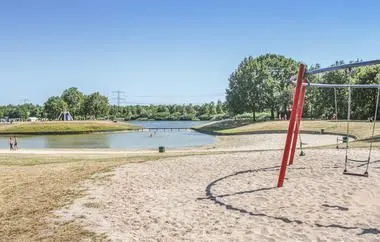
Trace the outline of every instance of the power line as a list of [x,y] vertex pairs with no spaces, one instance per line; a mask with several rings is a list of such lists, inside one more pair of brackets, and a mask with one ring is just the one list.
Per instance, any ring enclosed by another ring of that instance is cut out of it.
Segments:
[[113,97],[114,101],[116,98],[117,102],[117,108],[118,106],[117,110],[119,113],[119,108],[121,103],[124,102],[125,102],[125,96],[124,98],[125,92],[123,91],[118,90],[116,91],[111,92],[115,95],[116,93],[116,97]]
[[213,94],[209,94],[191,95],[153,95],[135,96],[130,96],[128,97],[135,98],[175,98],[182,97],[180,98],[187,97],[185,98],[198,97],[216,97],[225,96],[225,93],[215,93]]
[[22,104],[25,104],[31,103],[31,100],[24,98],[26,99],[22,99],[20,100],[24,103]]

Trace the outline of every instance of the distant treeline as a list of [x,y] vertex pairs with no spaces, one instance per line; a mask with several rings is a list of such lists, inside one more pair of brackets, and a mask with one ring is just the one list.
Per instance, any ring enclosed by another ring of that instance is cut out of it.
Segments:
[[220,100],[216,103],[212,102],[199,105],[186,104],[182,105],[149,105],[123,106],[118,108],[116,105],[112,106],[109,113],[111,117],[121,117],[127,120],[133,120],[137,119],[142,120],[218,120],[228,118],[227,108]]
[[56,120],[63,111],[69,111],[76,120],[89,119],[103,119],[146,120],[218,120],[228,118],[227,106],[220,101],[207,103],[200,105],[185,104],[183,105],[144,105],[122,106],[110,105],[107,97],[103,96],[96,92],[89,95],[85,95],[76,88],[72,87],[65,90],[61,96],[54,96],[49,98],[42,106],[30,104],[0,106],[0,117],[6,117],[10,119],[18,119],[25,120],[31,117],[36,117],[42,119]]

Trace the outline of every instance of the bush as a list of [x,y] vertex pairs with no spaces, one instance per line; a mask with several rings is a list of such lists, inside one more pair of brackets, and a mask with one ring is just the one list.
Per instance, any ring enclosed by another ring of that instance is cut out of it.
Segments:
[[180,118],[180,120],[194,120],[195,119],[195,115],[193,114],[184,114],[186,115],[182,115]]
[[[266,112],[259,112],[255,114],[256,118],[256,121],[259,121],[270,120],[270,117],[271,119],[270,113]],[[239,120],[248,120],[248,119],[252,120],[253,116],[252,113],[242,113],[244,114],[239,114],[235,116],[234,115],[234,119]]]
[[252,113],[242,113],[244,114],[239,114],[234,116],[234,119],[241,120],[252,119]]
[[150,119],[146,117],[140,117],[142,118],[138,118],[135,120],[142,121],[149,121]]
[[204,115],[200,115],[198,118],[201,120],[210,120],[212,117],[211,116],[207,114],[202,114]]
[[218,115],[213,115],[211,119],[213,121],[215,121],[227,119],[229,118],[229,115],[227,114],[216,114]]

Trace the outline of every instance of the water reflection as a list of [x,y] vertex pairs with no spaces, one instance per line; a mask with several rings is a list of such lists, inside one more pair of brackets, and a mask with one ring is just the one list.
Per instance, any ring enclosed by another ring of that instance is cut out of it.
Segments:
[[[72,135],[52,135],[30,136],[18,136],[19,149],[27,148],[29,149],[52,148],[100,148],[105,149],[109,148],[118,149],[156,148],[161,145],[170,148],[192,146],[199,146],[215,142],[215,137],[203,134],[190,130],[185,130],[179,131],[175,130],[171,131],[166,131],[160,130],[156,132],[152,131],[152,137],[149,136],[149,132],[128,132],[106,133]],[[144,122],[144,127],[149,128],[156,127],[178,127],[183,128],[195,126],[200,124],[200,122],[186,122],[178,121],[175,123],[170,122],[171,126],[167,123],[159,122]],[[0,149],[8,148],[8,141],[9,137],[4,136],[0,138]]]

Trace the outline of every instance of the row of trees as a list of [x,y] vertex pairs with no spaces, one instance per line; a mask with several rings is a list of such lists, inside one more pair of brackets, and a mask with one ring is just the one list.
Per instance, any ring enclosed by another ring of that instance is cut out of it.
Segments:
[[199,105],[186,104],[182,105],[157,105],[141,106],[143,105],[116,107],[118,106],[112,106],[110,111],[110,115],[113,116],[122,117],[126,120],[140,119],[141,120],[147,119],[162,120],[211,120],[220,119],[228,117],[226,106],[220,100],[216,103],[212,102]]
[[75,119],[84,119],[104,117],[108,115],[109,109],[109,102],[108,97],[102,95],[98,92],[95,92],[89,95],[85,95],[75,87],[72,87],[65,90],[60,97],[56,96],[50,97],[44,104],[44,115],[49,119],[57,119],[62,111],[68,111],[72,114]]
[[19,119],[24,120],[30,117],[46,118],[52,120],[57,119],[62,111],[70,111],[72,115],[79,119],[97,118],[107,116],[110,108],[108,98],[99,94],[99,92],[96,92],[89,95],[85,95],[76,88],[72,87],[64,91],[61,96],[52,96],[42,105],[34,105],[30,103],[21,105],[14,105],[0,106],[0,117],[7,117],[11,119]]
[[0,106],[0,118],[5,117],[11,118],[12,119],[16,119],[16,118],[24,120],[28,118],[29,117],[43,117],[43,106],[30,104],[24,104],[22,105],[14,105]]
[[[306,117],[331,118],[336,111],[339,119],[346,119],[348,110],[348,88],[324,89],[311,88],[307,92],[304,112]],[[380,84],[380,65],[356,68],[351,70],[341,70],[327,73],[323,75],[316,75],[309,78],[310,82],[336,84]],[[360,120],[374,117],[376,106],[377,89],[351,89],[351,118]],[[335,63],[335,65],[339,65],[344,64],[343,60]],[[335,110],[335,97],[336,95],[337,110]]]
[[[299,63],[295,60],[279,55],[271,54],[267,54],[256,58],[251,57],[245,58],[231,75],[229,79],[229,86],[226,91],[227,107],[231,115],[235,115],[250,112],[254,121],[256,118],[256,113],[266,111],[270,113],[270,118],[273,119],[280,114],[287,114],[289,118],[288,110],[292,102],[294,86],[289,83],[289,78],[297,73]],[[335,92],[336,94],[338,118],[346,118],[347,114],[348,89],[332,89],[308,88],[307,92],[304,112],[304,116],[310,118],[331,118],[335,112]],[[330,72],[320,75],[308,76],[309,81],[317,83],[334,83],[341,84],[345,83],[358,84],[371,84],[380,82],[380,65],[356,68],[351,70],[342,70]],[[377,90],[373,89],[356,89],[352,90],[351,118],[356,119],[366,119],[373,116],[375,111]],[[319,64],[309,67],[309,69],[316,69],[321,68]],[[333,65],[343,65],[344,61],[338,61]]]
[[212,102],[201,105],[194,105],[190,104],[184,105],[145,105],[123,106],[110,105],[108,98],[97,92],[86,95],[74,87],[64,90],[61,96],[52,96],[45,102],[43,106],[31,104],[0,106],[0,117],[17,118],[24,120],[30,117],[46,118],[52,120],[57,119],[62,111],[69,111],[75,119],[91,119],[104,118],[109,119],[122,118],[126,120],[133,120],[137,119],[142,120],[203,120],[220,119],[228,117],[226,105],[219,101],[216,103]]
[[[31,116],[42,118],[56,119],[62,111],[70,111],[75,119],[104,118],[122,118],[126,120],[140,119],[169,120],[213,120],[231,117],[247,117],[248,112],[253,120],[267,118],[266,111],[272,120],[280,114],[289,116],[288,110],[291,105],[294,87],[289,83],[289,78],[297,73],[299,62],[293,59],[274,54],[267,54],[255,58],[251,57],[244,58],[237,68],[229,77],[229,84],[226,90],[226,102],[212,102],[201,105],[150,105],[120,106],[110,105],[108,98],[97,92],[86,95],[74,87],[66,89],[61,96],[50,97],[43,106],[28,104],[13,106],[0,106],[0,117],[18,118],[25,119]],[[338,118],[345,118],[347,114],[348,89],[330,89],[308,88],[305,102],[304,117],[313,118],[331,118],[335,112],[335,95],[336,99]],[[334,83],[371,84],[380,82],[380,65],[328,72],[322,75],[308,76],[309,81],[317,83]],[[377,90],[371,89],[354,89],[352,92],[351,119],[366,119],[373,116],[375,111]],[[333,65],[342,65],[344,61],[338,61]],[[318,64],[307,69],[321,68]]]

